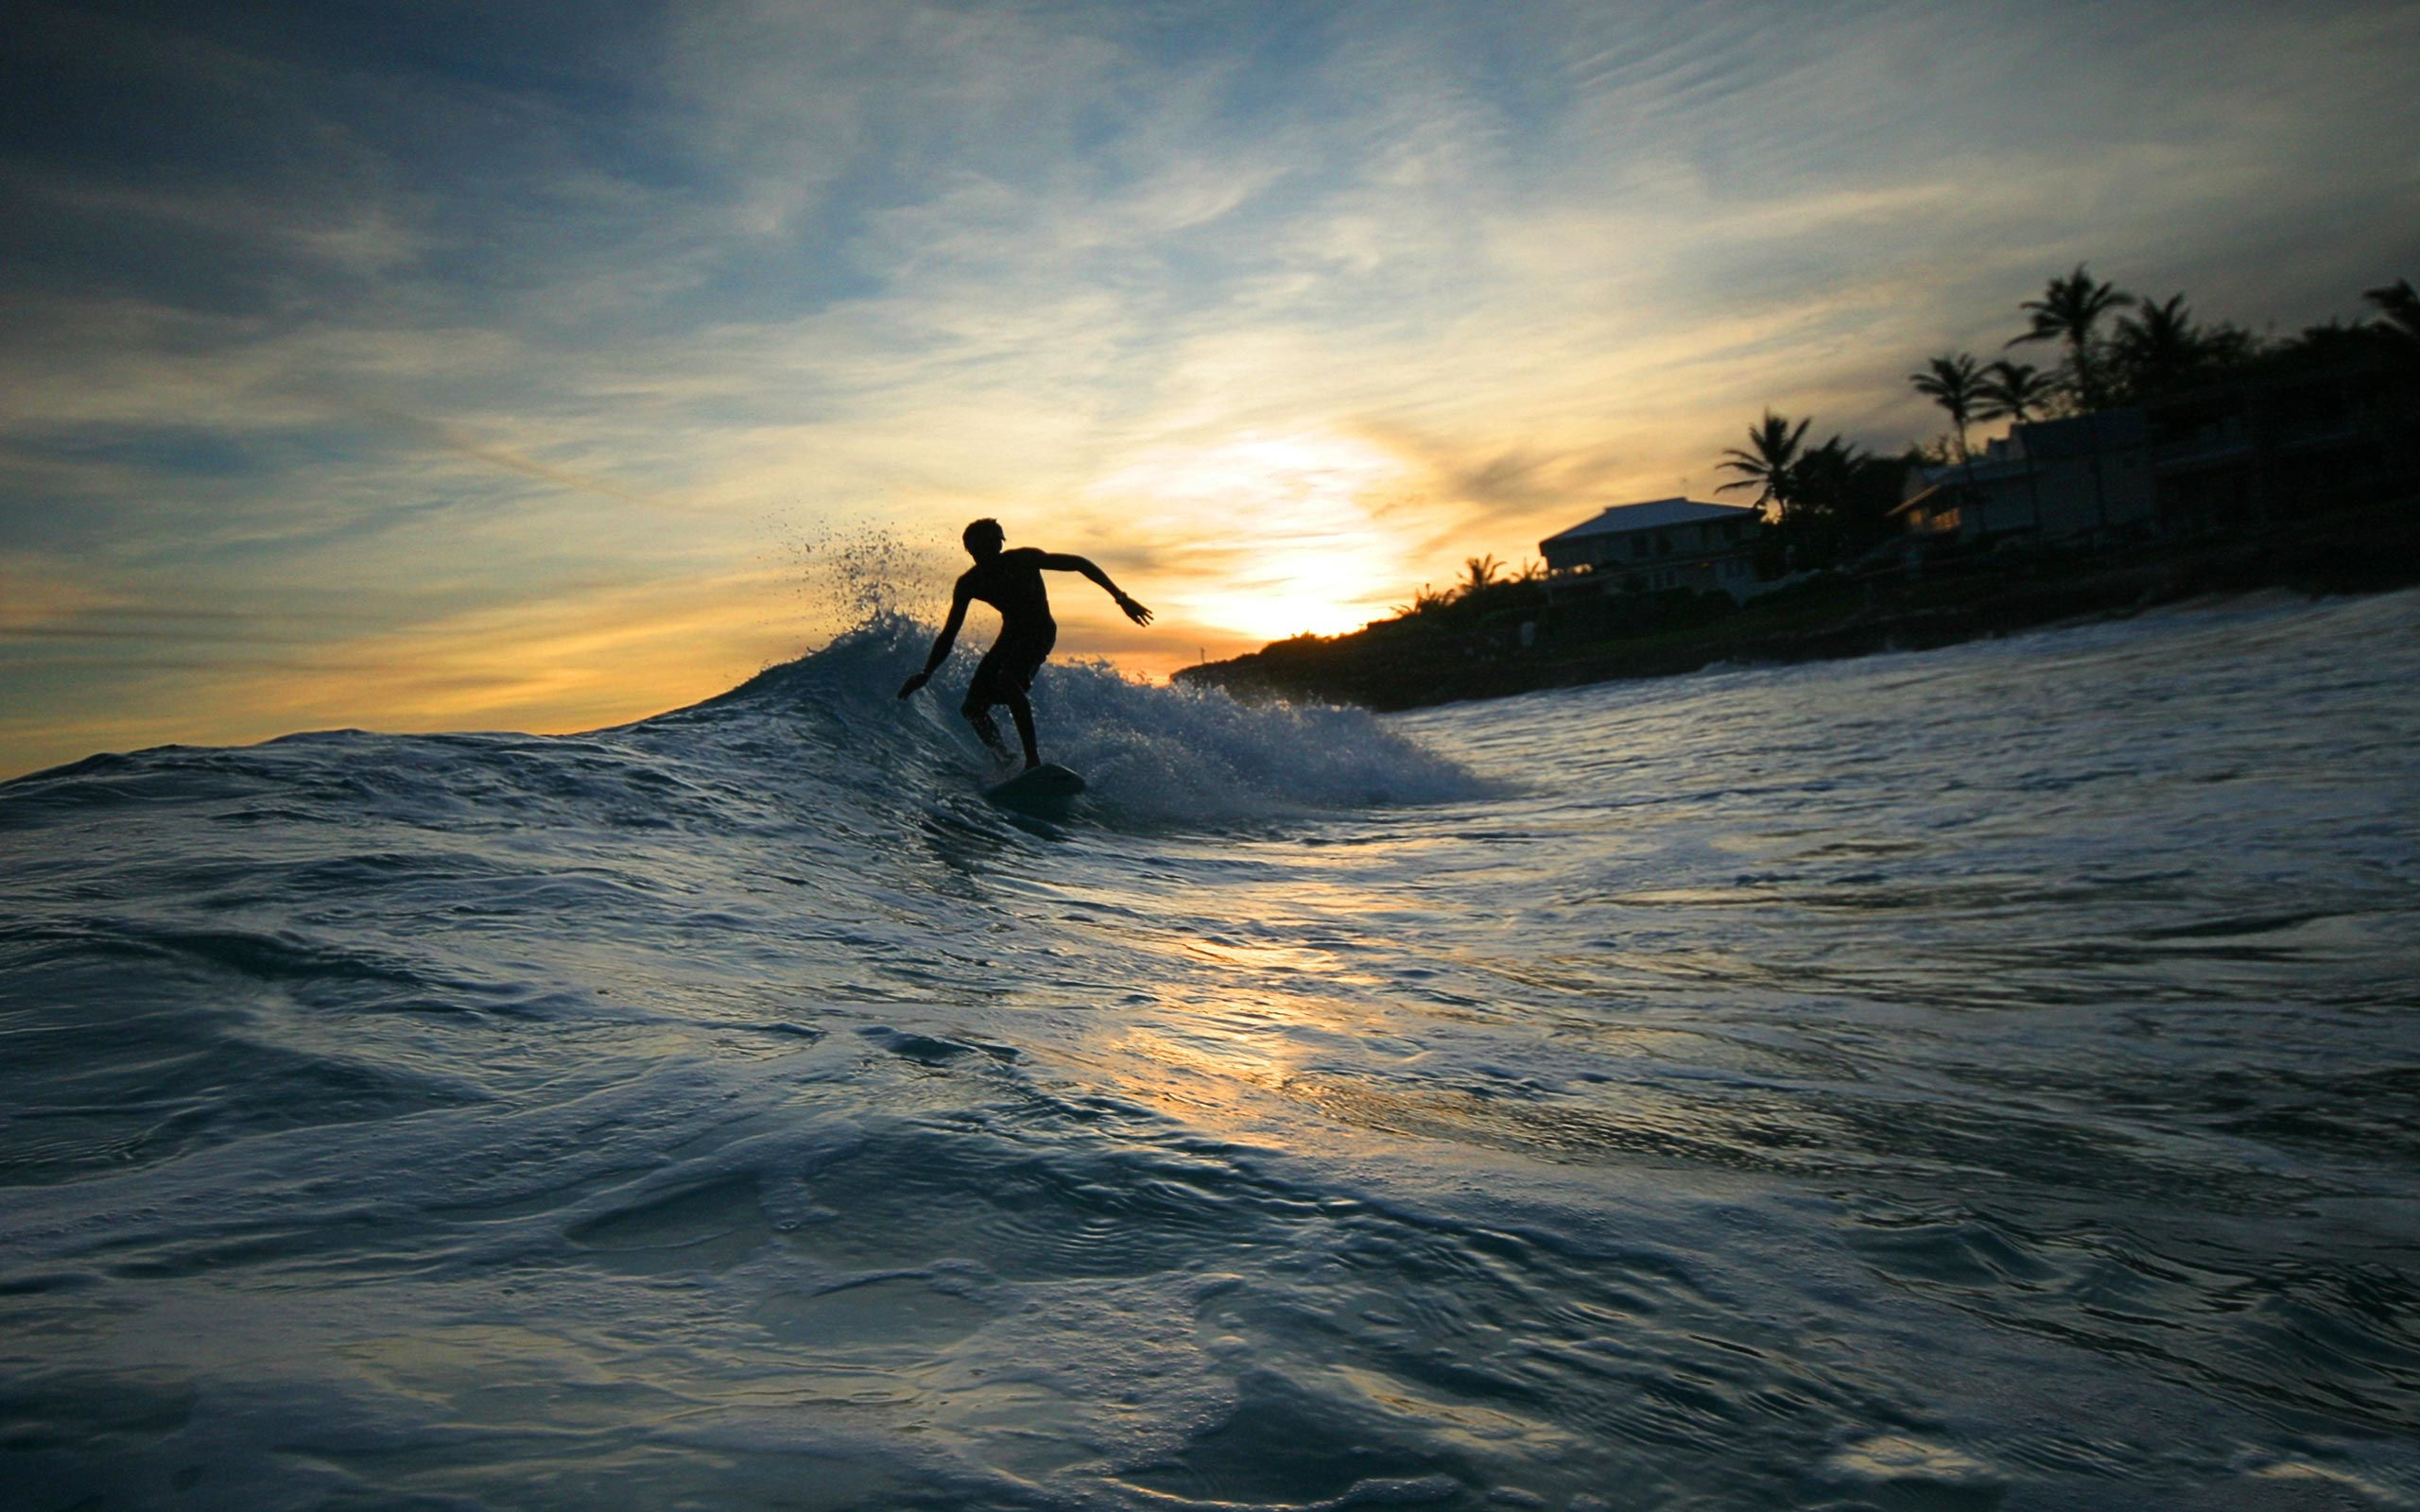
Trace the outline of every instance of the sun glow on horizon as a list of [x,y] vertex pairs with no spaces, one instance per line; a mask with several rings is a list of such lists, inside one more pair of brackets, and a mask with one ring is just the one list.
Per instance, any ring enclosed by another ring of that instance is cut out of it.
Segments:
[[1246,433],[1204,445],[1175,445],[1155,449],[1100,480],[1088,492],[1132,518],[1153,538],[1169,542],[1164,553],[1185,586],[1162,593],[1164,613],[1185,622],[1262,640],[1352,630],[1385,612],[1390,601],[1408,597],[1404,585],[1414,575],[1413,553],[1401,528],[1385,518],[1410,501],[1413,469],[1406,460],[1367,438],[1320,430],[1286,434]]

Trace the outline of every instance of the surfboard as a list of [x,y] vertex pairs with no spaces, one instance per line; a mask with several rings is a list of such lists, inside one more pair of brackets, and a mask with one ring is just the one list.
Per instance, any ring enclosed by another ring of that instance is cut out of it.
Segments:
[[1086,783],[1080,775],[1057,764],[1044,764],[987,789],[986,797],[994,802],[1009,808],[1047,815],[1063,813],[1076,797],[1085,790]]

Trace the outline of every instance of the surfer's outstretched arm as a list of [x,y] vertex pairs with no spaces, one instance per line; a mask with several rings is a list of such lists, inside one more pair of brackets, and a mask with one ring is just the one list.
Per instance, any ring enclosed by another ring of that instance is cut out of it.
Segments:
[[1080,573],[1105,590],[1123,612],[1137,625],[1149,625],[1153,617],[1152,611],[1121,591],[1098,565],[1085,558],[1072,554],[1054,553],[1046,555],[1039,565],[1046,569]]
[[896,696],[906,699],[921,689],[946,660],[964,620],[970,598],[966,585],[961,581],[954,591],[951,608],[945,622],[937,635],[925,669],[907,679]]

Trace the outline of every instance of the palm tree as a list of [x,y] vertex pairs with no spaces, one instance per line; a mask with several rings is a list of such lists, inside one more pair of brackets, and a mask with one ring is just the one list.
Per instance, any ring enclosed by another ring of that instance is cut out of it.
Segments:
[[2070,275],[2048,281],[2043,298],[2021,302],[2020,308],[2031,313],[2031,330],[2005,343],[2010,346],[2031,341],[2063,340],[2067,343],[2079,398],[2085,410],[2099,409],[2103,398],[2093,360],[2093,332],[2099,320],[2111,310],[2135,303],[2134,297],[2117,290],[2113,284],[2093,281],[2081,262]]
[[2195,325],[2180,293],[2161,302],[2140,301],[2135,314],[2119,318],[2113,343],[2126,388],[2137,399],[2154,397],[2174,388],[2206,362],[2209,342]]
[[1978,404],[1972,415],[1978,421],[2007,418],[2021,425],[2047,410],[2056,392],[2055,379],[2029,364],[2003,359],[1988,364],[1976,387]]
[[2365,291],[2363,298],[2380,310],[2381,324],[2411,340],[2420,340],[2420,294],[2408,278],[2398,280],[2395,284]]
[[1464,581],[1459,586],[1459,593],[1464,597],[1490,586],[1497,581],[1503,565],[1490,553],[1485,556],[1466,558]]
[[1930,358],[1927,369],[1910,375],[1910,381],[1916,390],[1941,405],[1952,419],[1959,459],[1964,463],[1970,455],[1965,431],[1979,403],[1980,375],[1976,360],[1966,352]]
[[1820,445],[1803,451],[1790,469],[1789,488],[1791,504],[1782,529],[1787,563],[1800,569],[1832,564],[1841,557],[1846,500],[1860,453],[1836,434]]
[[[1991,363],[1978,386],[1979,400],[1978,420],[2008,419],[2021,426],[2048,406],[2058,391],[2055,380],[2029,364],[2003,359]],[[2024,459],[2030,517],[2037,535],[2041,524],[2038,475],[2031,450],[2024,445],[2025,438],[2011,434]]]
[[1835,524],[1844,512],[1849,495],[1859,471],[1869,459],[1866,454],[1836,434],[1818,446],[1804,451],[1792,467],[1792,497],[1800,515],[1831,518]]
[[1800,421],[1794,428],[1785,417],[1768,409],[1757,425],[1749,431],[1749,447],[1725,450],[1720,467],[1742,474],[1739,478],[1718,486],[1717,492],[1757,488],[1756,506],[1772,505],[1776,515],[1786,515],[1796,495],[1792,469],[1811,419]]
[[1819,567],[1849,558],[1895,533],[1888,517],[1902,496],[1906,464],[1898,458],[1876,457],[1835,434],[1819,445],[1801,451],[1790,470],[1790,510],[1776,533],[1787,564],[1798,568]]

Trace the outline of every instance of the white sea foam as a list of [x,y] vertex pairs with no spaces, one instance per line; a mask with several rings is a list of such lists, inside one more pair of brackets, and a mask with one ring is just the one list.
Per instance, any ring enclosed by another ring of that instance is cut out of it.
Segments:
[[[1108,825],[1158,824],[1230,825],[1342,808],[1444,802],[1479,798],[1494,789],[1465,768],[1413,742],[1365,712],[1343,708],[1242,704],[1217,691],[1193,691],[1132,679],[1101,662],[1055,662],[1045,666],[1031,692],[1045,755],[1082,771],[1092,787],[1088,816]],[[914,770],[918,794],[942,799],[1002,775],[955,711],[977,654],[961,644],[928,691],[901,707],[892,694],[902,678],[920,668],[933,630],[903,616],[883,613],[816,652],[769,671],[709,707],[727,717],[807,721],[833,739],[832,753],[856,752],[895,782],[903,766]],[[844,785],[860,780],[842,760],[821,774]]]

